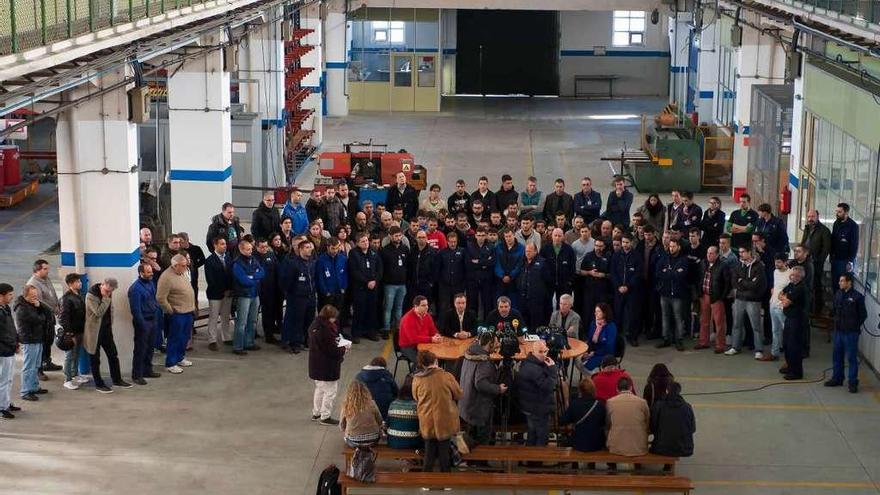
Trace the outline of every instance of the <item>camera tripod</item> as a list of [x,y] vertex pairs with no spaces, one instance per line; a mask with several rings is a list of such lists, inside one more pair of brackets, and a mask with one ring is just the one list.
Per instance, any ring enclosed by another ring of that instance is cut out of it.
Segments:
[[509,422],[511,410],[511,398],[513,394],[514,374],[514,361],[512,357],[504,357],[500,366],[499,365],[496,383],[501,384],[505,384],[508,388],[508,392],[499,396],[498,401],[500,423],[498,432],[502,433],[502,439],[509,437]]

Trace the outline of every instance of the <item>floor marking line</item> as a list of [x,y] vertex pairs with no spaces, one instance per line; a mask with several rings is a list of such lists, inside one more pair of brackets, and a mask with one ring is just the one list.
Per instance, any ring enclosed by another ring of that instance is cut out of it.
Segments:
[[4,231],[11,226],[15,225],[20,222],[24,220],[50,203],[58,200],[57,194],[40,203],[34,208],[25,212],[9,221],[4,225],[0,227],[0,232]]
[[755,481],[751,480],[694,480],[693,483],[698,486],[742,486],[772,488],[844,488],[859,489],[868,488],[872,489],[877,488],[875,484],[871,482],[834,482],[812,481],[763,481],[759,480]]
[[692,403],[692,407],[711,409],[752,409],[810,411],[823,412],[850,412],[873,413],[880,412],[878,408],[850,406],[830,406],[822,405],[792,404],[765,404],[743,403]]

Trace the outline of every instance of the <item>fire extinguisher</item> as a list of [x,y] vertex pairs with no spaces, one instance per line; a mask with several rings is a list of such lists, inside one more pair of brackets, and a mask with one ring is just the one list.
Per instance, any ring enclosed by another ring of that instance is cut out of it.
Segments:
[[787,214],[791,213],[792,192],[787,184],[780,192],[779,197],[779,214]]

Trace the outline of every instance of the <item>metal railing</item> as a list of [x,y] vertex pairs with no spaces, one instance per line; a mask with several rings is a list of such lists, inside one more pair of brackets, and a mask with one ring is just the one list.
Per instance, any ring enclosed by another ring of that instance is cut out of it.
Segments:
[[0,56],[15,53],[60,41],[121,24],[139,20],[207,2],[209,0],[0,0]]
[[876,0],[792,0],[784,2],[796,6],[802,6],[808,10],[822,9],[828,13],[850,16],[856,19],[864,20],[865,22],[875,24],[880,23],[880,1]]

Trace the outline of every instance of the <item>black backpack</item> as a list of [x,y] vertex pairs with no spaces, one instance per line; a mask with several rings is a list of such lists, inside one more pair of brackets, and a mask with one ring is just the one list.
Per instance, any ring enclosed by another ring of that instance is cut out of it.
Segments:
[[338,481],[340,475],[340,471],[336,465],[332,464],[323,470],[319,478],[316,493],[316,495],[341,495],[341,488]]

